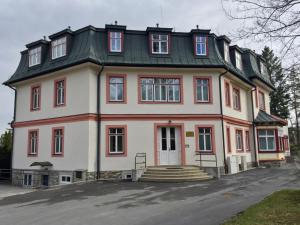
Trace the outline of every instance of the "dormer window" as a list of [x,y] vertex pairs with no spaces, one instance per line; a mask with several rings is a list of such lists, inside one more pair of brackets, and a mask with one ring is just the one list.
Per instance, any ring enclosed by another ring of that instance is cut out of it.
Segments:
[[29,67],[40,64],[41,62],[41,47],[39,47],[29,50]]
[[206,56],[207,54],[207,50],[206,45],[207,45],[206,41],[207,43],[207,38],[205,36],[201,36],[197,35],[195,37],[195,54],[198,56]]
[[63,38],[60,38],[56,40],[52,41],[52,59],[55,59],[66,55],[66,44],[67,40],[66,37],[61,37]]
[[261,75],[262,74],[266,74],[267,72],[267,70],[265,64],[262,62],[260,62]]
[[122,52],[122,32],[109,32],[109,51],[112,52]]
[[224,43],[224,59],[227,63],[228,62],[230,61],[229,50],[229,44],[225,43]]
[[152,37],[152,41],[151,45],[152,49],[152,54],[166,54],[170,53],[168,51],[169,46],[168,45],[169,36],[166,34],[152,34],[151,37]]
[[236,67],[241,70],[242,70],[242,61],[241,54],[237,51],[235,51],[235,53]]

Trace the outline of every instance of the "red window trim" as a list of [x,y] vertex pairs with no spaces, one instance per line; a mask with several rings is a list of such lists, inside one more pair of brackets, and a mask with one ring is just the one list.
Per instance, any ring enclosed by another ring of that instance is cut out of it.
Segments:
[[[29,129],[28,132],[28,143],[27,156],[30,157],[36,157],[38,156],[39,142],[39,129]],[[36,154],[32,154],[31,151],[31,133],[33,132],[37,132],[37,141],[36,150]]]
[[[137,83],[138,91],[138,104],[184,104],[184,99],[183,82],[183,77],[180,75],[138,75],[138,80],[137,78],[138,85]],[[142,101],[141,88],[141,79],[144,78],[160,78],[165,79],[163,78],[179,79],[180,85],[180,101],[178,102],[167,102],[149,101]]]
[[[274,128],[260,128],[262,129],[257,129],[257,140],[258,152],[261,153],[274,153],[279,152],[279,142],[278,133],[278,129]],[[258,131],[261,130],[274,130],[275,132],[275,150],[271,151],[260,150],[259,139],[259,133]]]
[[[194,76],[193,79],[194,95],[194,103],[197,104],[213,104],[213,96],[212,81],[212,77],[210,76]],[[198,80],[208,80],[209,88],[209,100],[207,102],[203,101],[198,101],[197,98],[197,85],[196,81]]]
[[231,107],[231,93],[230,82],[226,80],[224,82],[225,98],[225,105],[229,107]]
[[238,149],[236,148],[236,152],[244,152],[244,143],[243,130],[240,128],[235,128],[235,140],[236,146],[237,148],[237,133],[240,132],[241,132],[241,141],[242,141],[241,145],[242,149]]
[[[198,34],[194,34],[193,37],[194,54],[195,57],[207,57],[208,55],[208,37],[205,35]],[[196,42],[196,37],[198,36],[205,37],[206,50],[206,54],[204,55],[197,55]]]
[[[62,127],[53,127],[52,130],[52,145],[51,149],[52,149],[51,153],[52,157],[63,157],[64,155],[64,147],[65,133],[65,129],[62,125]],[[58,130],[62,130],[62,136],[63,134],[62,143],[62,153],[60,154],[55,153],[55,131]]]
[[[107,74],[106,77],[106,103],[109,104],[127,104],[127,74]],[[123,99],[122,101],[118,101],[110,100],[110,78],[123,78],[124,85],[123,86]]]
[[[240,111],[241,113],[241,107],[242,109],[241,104],[241,100],[240,89],[236,87],[232,87],[232,91],[233,105],[233,109],[237,111]],[[239,108],[235,108],[234,105],[234,96],[233,96],[235,91],[239,92],[238,93],[239,104]]]
[[[149,34],[149,52],[150,54],[156,56],[154,55],[161,56],[166,56],[170,55],[171,45],[171,35],[168,33],[169,34],[157,32],[152,32],[150,33]],[[153,40],[152,36],[153,34],[162,35],[168,35],[168,52],[167,54],[161,53],[154,53],[152,47],[152,40]]]
[[[196,154],[206,154],[208,155],[215,154],[215,126],[213,125],[195,125],[195,136],[196,134],[195,142],[196,150],[195,148]],[[199,148],[199,128],[211,128],[211,147],[212,147],[211,151],[204,151],[198,150]]]
[[265,94],[261,91],[259,89],[258,94],[258,95],[262,95],[263,97],[264,102],[263,103],[263,108],[261,108],[261,107],[260,104],[261,106],[260,97],[258,97],[259,101],[259,109],[265,111],[266,107],[265,102]]
[[[123,53],[124,47],[124,31],[114,31],[112,30],[107,32],[108,36],[107,35],[108,45],[108,51],[109,53],[118,54]],[[111,52],[110,37],[110,33],[113,32],[117,32],[121,33],[121,50],[120,52],[112,51]]]
[[227,145],[227,153],[231,153],[232,152],[231,145],[231,135],[230,128],[228,125],[226,128]]
[[249,130],[245,130],[245,148],[246,152],[250,152],[251,151],[250,144],[250,134]]
[[283,149],[286,150],[284,151],[289,150],[289,140],[287,135],[283,136]]
[[[30,107],[30,111],[37,111],[41,110],[41,84],[34,84],[36,85],[32,85],[31,88],[31,92]],[[36,88],[40,89],[39,90],[39,107],[35,109],[33,109],[33,90]]]
[[[66,82],[66,78],[62,78],[54,80],[54,105],[55,109],[57,107],[62,107],[66,106],[66,89],[67,91]],[[58,106],[56,101],[57,97],[57,83],[61,81],[65,82],[64,83],[64,104],[59,105]]]
[[258,108],[258,96],[257,91],[258,93],[257,87],[255,91],[255,96],[256,108]]
[[[127,155],[127,125],[106,125],[106,129],[105,127],[106,133],[106,157],[126,157]],[[124,148],[124,152],[120,153],[110,153],[109,148],[109,129],[112,128],[119,128],[124,129],[124,143],[123,141]]]

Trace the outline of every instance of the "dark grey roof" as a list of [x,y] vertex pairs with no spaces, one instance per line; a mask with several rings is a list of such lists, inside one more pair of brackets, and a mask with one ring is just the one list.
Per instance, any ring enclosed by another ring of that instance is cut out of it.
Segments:
[[[16,82],[45,74],[51,72],[86,62],[91,62],[97,64],[101,64],[119,66],[139,66],[178,67],[213,68],[225,68],[246,82],[251,84],[251,74],[247,74],[248,70],[242,71],[238,70],[230,63],[224,61],[217,44],[217,37],[213,34],[208,34],[209,30],[202,30],[198,29],[199,33],[204,32],[208,39],[208,56],[195,56],[193,45],[193,32],[189,33],[177,32],[171,32],[171,28],[161,28],[162,30],[170,32],[170,53],[167,55],[156,55],[150,54],[149,47],[149,41],[147,31],[124,30],[124,51],[121,53],[112,53],[108,52],[107,29],[111,29],[120,27],[120,25],[108,25],[105,29],[88,26],[72,32],[69,28],[59,32],[50,36],[52,38],[66,34],[69,35],[71,46],[68,47],[68,51],[66,56],[53,60],[51,59],[50,48],[51,43],[42,42],[46,46],[42,56],[42,64],[31,67],[28,67],[28,50],[21,52],[21,59],[18,68],[8,81],[5,82],[6,85]],[[147,28],[153,32],[160,28],[154,27],[155,28]],[[125,29],[127,27],[121,26]],[[244,63],[249,64],[246,61]]]
[[287,125],[287,121],[286,121],[283,119],[269,114],[264,111],[260,110],[258,113],[257,117],[255,118],[254,123],[257,125]]
[[53,166],[53,164],[47,161],[42,161],[44,162],[34,162],[29,166],[40,166],[44,167],[45,166]]

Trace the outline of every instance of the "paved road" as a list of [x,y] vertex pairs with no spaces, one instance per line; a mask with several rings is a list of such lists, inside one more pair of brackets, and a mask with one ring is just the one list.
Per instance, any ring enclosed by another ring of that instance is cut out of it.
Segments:
[[77,185],[71,185],[52,190],[38,191],[21,195],[11,196],[0,200],[0,225],[142,225],[209,225],[220,224],[235,214],[244,210],[251,205],[259,201],[276,190],[287,188],[300,188],[300,171],[293,166],[289,166],[285,168],[256,169],[235,175],[227,176],[219,180],[212,180],[207,182],[195,183],[169,184],[139,183],[93,183]]

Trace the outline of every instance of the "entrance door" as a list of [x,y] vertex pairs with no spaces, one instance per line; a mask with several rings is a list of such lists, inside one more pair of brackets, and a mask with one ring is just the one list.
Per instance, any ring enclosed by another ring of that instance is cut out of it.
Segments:
[[49,175],[42,175],[42,186],[48,186],[49,184]]
[[180,133],[178,128],[174,127],[160,127],[158,132],[159,138],[158,137],[159,142],[160,156],[160,165],[179,165],[180,163],[180,152],[181,154],[180,147]]

